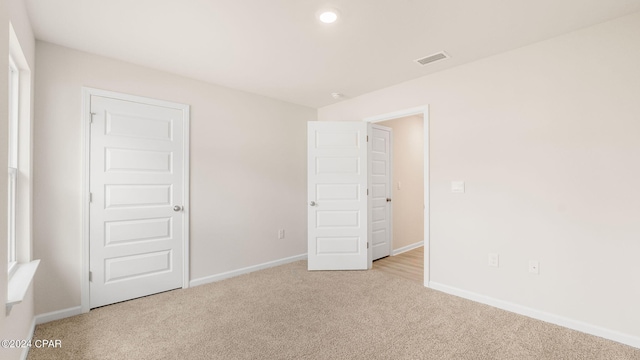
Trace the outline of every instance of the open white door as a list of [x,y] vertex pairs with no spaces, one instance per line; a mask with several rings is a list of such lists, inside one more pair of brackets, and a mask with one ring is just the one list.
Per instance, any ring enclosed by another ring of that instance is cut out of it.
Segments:
[[368,174],[367,163],[368,145],[367,140],[368,124],[363,122],[308,122],[308,270],[365,270],[369,268],[370,260],[368,246],[368,198],[367,194]]
[[391,255],[392,224],[391,187],[391,159],[392,129],[387,127],[374,124],[371,131],[370,171],[371,175],[370,182],[371,193],[370,197],[371,205],[371,220],[372,224],[371,237],[371,243],[373,256],[372,260],[376,260]]

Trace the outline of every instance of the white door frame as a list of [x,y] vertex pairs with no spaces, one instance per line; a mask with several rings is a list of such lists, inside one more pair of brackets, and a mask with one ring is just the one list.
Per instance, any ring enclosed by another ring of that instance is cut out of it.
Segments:
[[375,123],[405,117],[415,115],[423,115],[424,126],[424,201],[424,284],[425,287],[429,287],[430,275],[430,243],[429,238],[430,230],[429,215],[430,211],[429,202],[429,104],[423,106],[401,110],[365,118],[362,120],[370,123]]
[[86,87],[82,87],[82,113],[81,120],[82,142],[82,189],[82,232],[81,236],[82,242],[81,307],[82,314],[90,311],[89,261],[90,257],[89,240],[89,204],[90,166],[90,146],[91,96],[99,96],[109,98],[177,109],[183,111],[183,173],[184,209],[182,213],[184,217],[183,236],[183,288],[189,288],[189,215],[190,211],[189,202],[189,163],[190,106],[188,105],[132,95]]

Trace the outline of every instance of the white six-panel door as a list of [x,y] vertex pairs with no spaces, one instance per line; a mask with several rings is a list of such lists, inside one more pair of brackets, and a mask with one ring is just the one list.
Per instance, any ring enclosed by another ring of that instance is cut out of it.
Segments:
[[90,102],[92,117],[90,141],[90,185],[91,201],[89,209],[90,303],[91,308],[177,288],[183,287],[183,228],[184,224],[183,161],[183,112],[177,109],[92,95]]
[[391,221],[391,152],[391,146],[392,128],[372,124],[371,137],[370,169],[371,177],[370,181],[371,195],[370,201],[372,202],[371,218],[372,228],[371,233],[372,241],[372,260],[376,260],[391,254],[391,230],[392,226]]
[[308,122],[308,270],[367,270],[369,265],[367,237],[368,239],[367,164],[367,124],[363,122]]

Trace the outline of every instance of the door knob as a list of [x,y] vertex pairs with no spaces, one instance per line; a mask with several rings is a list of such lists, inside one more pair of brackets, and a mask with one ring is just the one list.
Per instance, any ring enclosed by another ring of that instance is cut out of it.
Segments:
[[173,207],[173,210],[176,212],[178,212],[182,210],[182,206],[176,205]]
[[386,198],[386,199],[387,202],[391,202],[392,201],[391,198]]
[[315,206],[318,204],[314,201],[311,201],[310,204],[310,206]]

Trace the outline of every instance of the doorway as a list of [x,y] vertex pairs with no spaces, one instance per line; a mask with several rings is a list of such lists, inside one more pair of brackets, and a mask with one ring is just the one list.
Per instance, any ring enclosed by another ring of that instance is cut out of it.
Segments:
[[391,129],[393,133],[392,148],[392,168],[391,172],[392,184],[390,190],[392,194],[391,239],[390,257],[384,258],[377,261],[375,267],[424,284],[428,287],[429,281],[429,165],[428,151],[429,147],[429,127],[428,106],[424,106],[376,116],[364,119],[365,122],[381,125]]
[[307,132],[308,234],[308,270],[366,270],[372,268],[373,248],[371,244],[373,226],[373,203],[370,199],[371,172],[373,165],[369,160],[373,142],[369,141],[373,123],[416,115],[422,115],[423,153],[422,181],[423,187],[422,218],[423,222],[423,242],[411,244],[394,250],[395,254],[423,244],[423,285],[429,286],[429,155],[428,157],[429,141],[428,131],[429,127],[428,105],[364,119],[364,121],[333,121],[309,122]]

